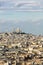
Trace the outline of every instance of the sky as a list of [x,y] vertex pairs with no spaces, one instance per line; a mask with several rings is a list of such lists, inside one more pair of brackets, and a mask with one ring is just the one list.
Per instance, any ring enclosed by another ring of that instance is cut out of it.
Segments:
[[0,32],[11,31],[13,27],[14,28],[20,27],[24,32],[26,32],[36,34],[43,34],[43,0],[0,0]]

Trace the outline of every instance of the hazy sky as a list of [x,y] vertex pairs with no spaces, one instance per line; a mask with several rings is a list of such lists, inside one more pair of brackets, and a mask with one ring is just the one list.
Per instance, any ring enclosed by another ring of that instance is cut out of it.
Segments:
[[42,31],[43,27],[43,0],[0,0],[0,31],[4,31],[8,29],[9,30],[10,29],[11,31],[11,28],[16,27],[14,28],[19,27],[22,29],[26,32],[37,34],[43,34],[43,29]]

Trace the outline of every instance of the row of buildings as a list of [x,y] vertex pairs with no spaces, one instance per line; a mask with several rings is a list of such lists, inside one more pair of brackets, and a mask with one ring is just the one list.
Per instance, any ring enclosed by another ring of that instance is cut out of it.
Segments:
[[16,32],[10,32],[0,33],[0,65],[43,65],[43,36],[39,35],[40,36],[35,35],[22,32],[20,29],[17,29]]

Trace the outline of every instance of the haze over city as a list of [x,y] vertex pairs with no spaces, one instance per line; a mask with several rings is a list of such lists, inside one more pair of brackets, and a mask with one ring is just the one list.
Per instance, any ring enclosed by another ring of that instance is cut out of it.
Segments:
[[5,30],[11,31],[12,28],[16,28],[19,27],[25,32],[36,34],[43,34],[43,29],[42,31],[43,25],[43,0],[21,0],[23,1],[19,0],[14,1],[16,0],[0,0],[0,32],[2,32],[7,31]]

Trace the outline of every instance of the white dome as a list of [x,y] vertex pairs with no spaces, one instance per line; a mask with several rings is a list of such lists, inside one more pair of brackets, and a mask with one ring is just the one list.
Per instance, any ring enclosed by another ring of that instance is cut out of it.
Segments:
[[21,33],[22,32],[20,28],[18,28],[14,31],[17,33]]

